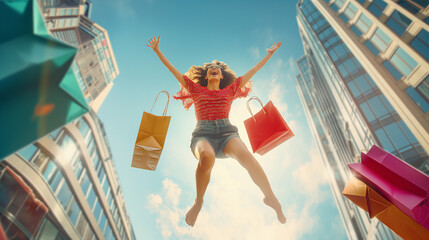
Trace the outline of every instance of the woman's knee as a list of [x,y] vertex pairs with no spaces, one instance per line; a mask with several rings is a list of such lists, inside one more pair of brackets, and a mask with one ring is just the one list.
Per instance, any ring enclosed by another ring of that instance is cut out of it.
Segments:
[[215,155],[212,149],[201,149],[199,152],[199,166],[203,168],[204,170],[208,170],[212,169],[213,166],[215,161]]

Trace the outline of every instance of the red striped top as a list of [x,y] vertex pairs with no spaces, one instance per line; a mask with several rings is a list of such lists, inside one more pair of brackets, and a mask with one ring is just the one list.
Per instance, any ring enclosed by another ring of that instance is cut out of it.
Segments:
[[177,94],[172,97],[177,100],[182,100],[186,111],[190,108],[192,104],[195,104],[195,112],[197,120],[215,120],[228,118],[231,106],[233,100],[240,97],[246,97],[251,90],[252,86],[252,82],[250,80],[244,87],[240,88],[239,87],[242,81],[242,77],[237,78],[233,83],[222,89],[216,90],[211,90],[196,83],[195,83],[186,76],[184,76],[184,79],[187,84],[187,89],[180,85],[181,90]]

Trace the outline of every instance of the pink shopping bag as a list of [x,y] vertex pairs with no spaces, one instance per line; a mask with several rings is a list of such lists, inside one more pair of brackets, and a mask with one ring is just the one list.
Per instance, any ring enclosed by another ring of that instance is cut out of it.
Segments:
[[405,162],[375,145],[365,154],[361,152],[361,163],[347,164],[355,176],[372,188],[385,198],[391,202],[403,212],[427,229],[429,229],[429,177]]

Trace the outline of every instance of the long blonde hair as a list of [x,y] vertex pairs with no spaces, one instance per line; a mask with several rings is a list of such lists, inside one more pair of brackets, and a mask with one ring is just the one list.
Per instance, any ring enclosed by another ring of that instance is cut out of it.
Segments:
[[222,89],[231,84],[235,81],[236,77],[236,76],[235,72],[231,70],[229,66],[223,62],[217,61],[218,60],[214,60],[210,63],[206,63],[201,66],[192,66],[185,74],[187,77],[196,83],[200,84],[202,86],[206,87],[208,84],[207,78],[206,80],[205,77],[207,75],[208,67],[212,65],[216,65],[221,67],[222,74],[224,78],[220,81],[219,88]]

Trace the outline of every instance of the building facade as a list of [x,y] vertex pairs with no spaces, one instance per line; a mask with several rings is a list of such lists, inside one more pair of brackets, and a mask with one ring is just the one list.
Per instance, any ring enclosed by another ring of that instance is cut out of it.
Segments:
[[297,79],[298,91],[314,136],[321,152],[330,180],[330,185],[348,235],[349,239],[394,239],[398,237],[377,220],[370,220],[367,214],[342,196],[341,192],[351,176],[347,164],[357,161],[361,151],[367,151],[374,143],[395,155],[425,173],[429,174],[429,161],[427,143],[429,139],[429,109],[428,54],[429,44],[427,17],[429,13],[426,1],[384,1],[380,0],[368,1],[341,0],[331,1],[304,0],[297,3],[297,20],[306,55],[297,61],[299,72]]
[[46,24],[53,37],[58,39],[78,48],[78,50],[73,67],[74,72],[84,95],[87,101],[91,106],[96,113],[113,86],[113,80],[119,73],[119,71],[107,31],[99,25],[90,19],[92,8],[92,2],[83,0],[38,0],[43,17],[44,16]]
[[39,0],[39,4],[47,26],[53,36],[79,48],[73,69],[90,107],[90,112],[53,132],[0,161],[0,222],[8,239],[136,239],[124,198],[102,121],[98,117],[96,113],[113,85],[113,80],[119,73],[107,31],[89,19],[92,5],[89,1],[57,0]]

